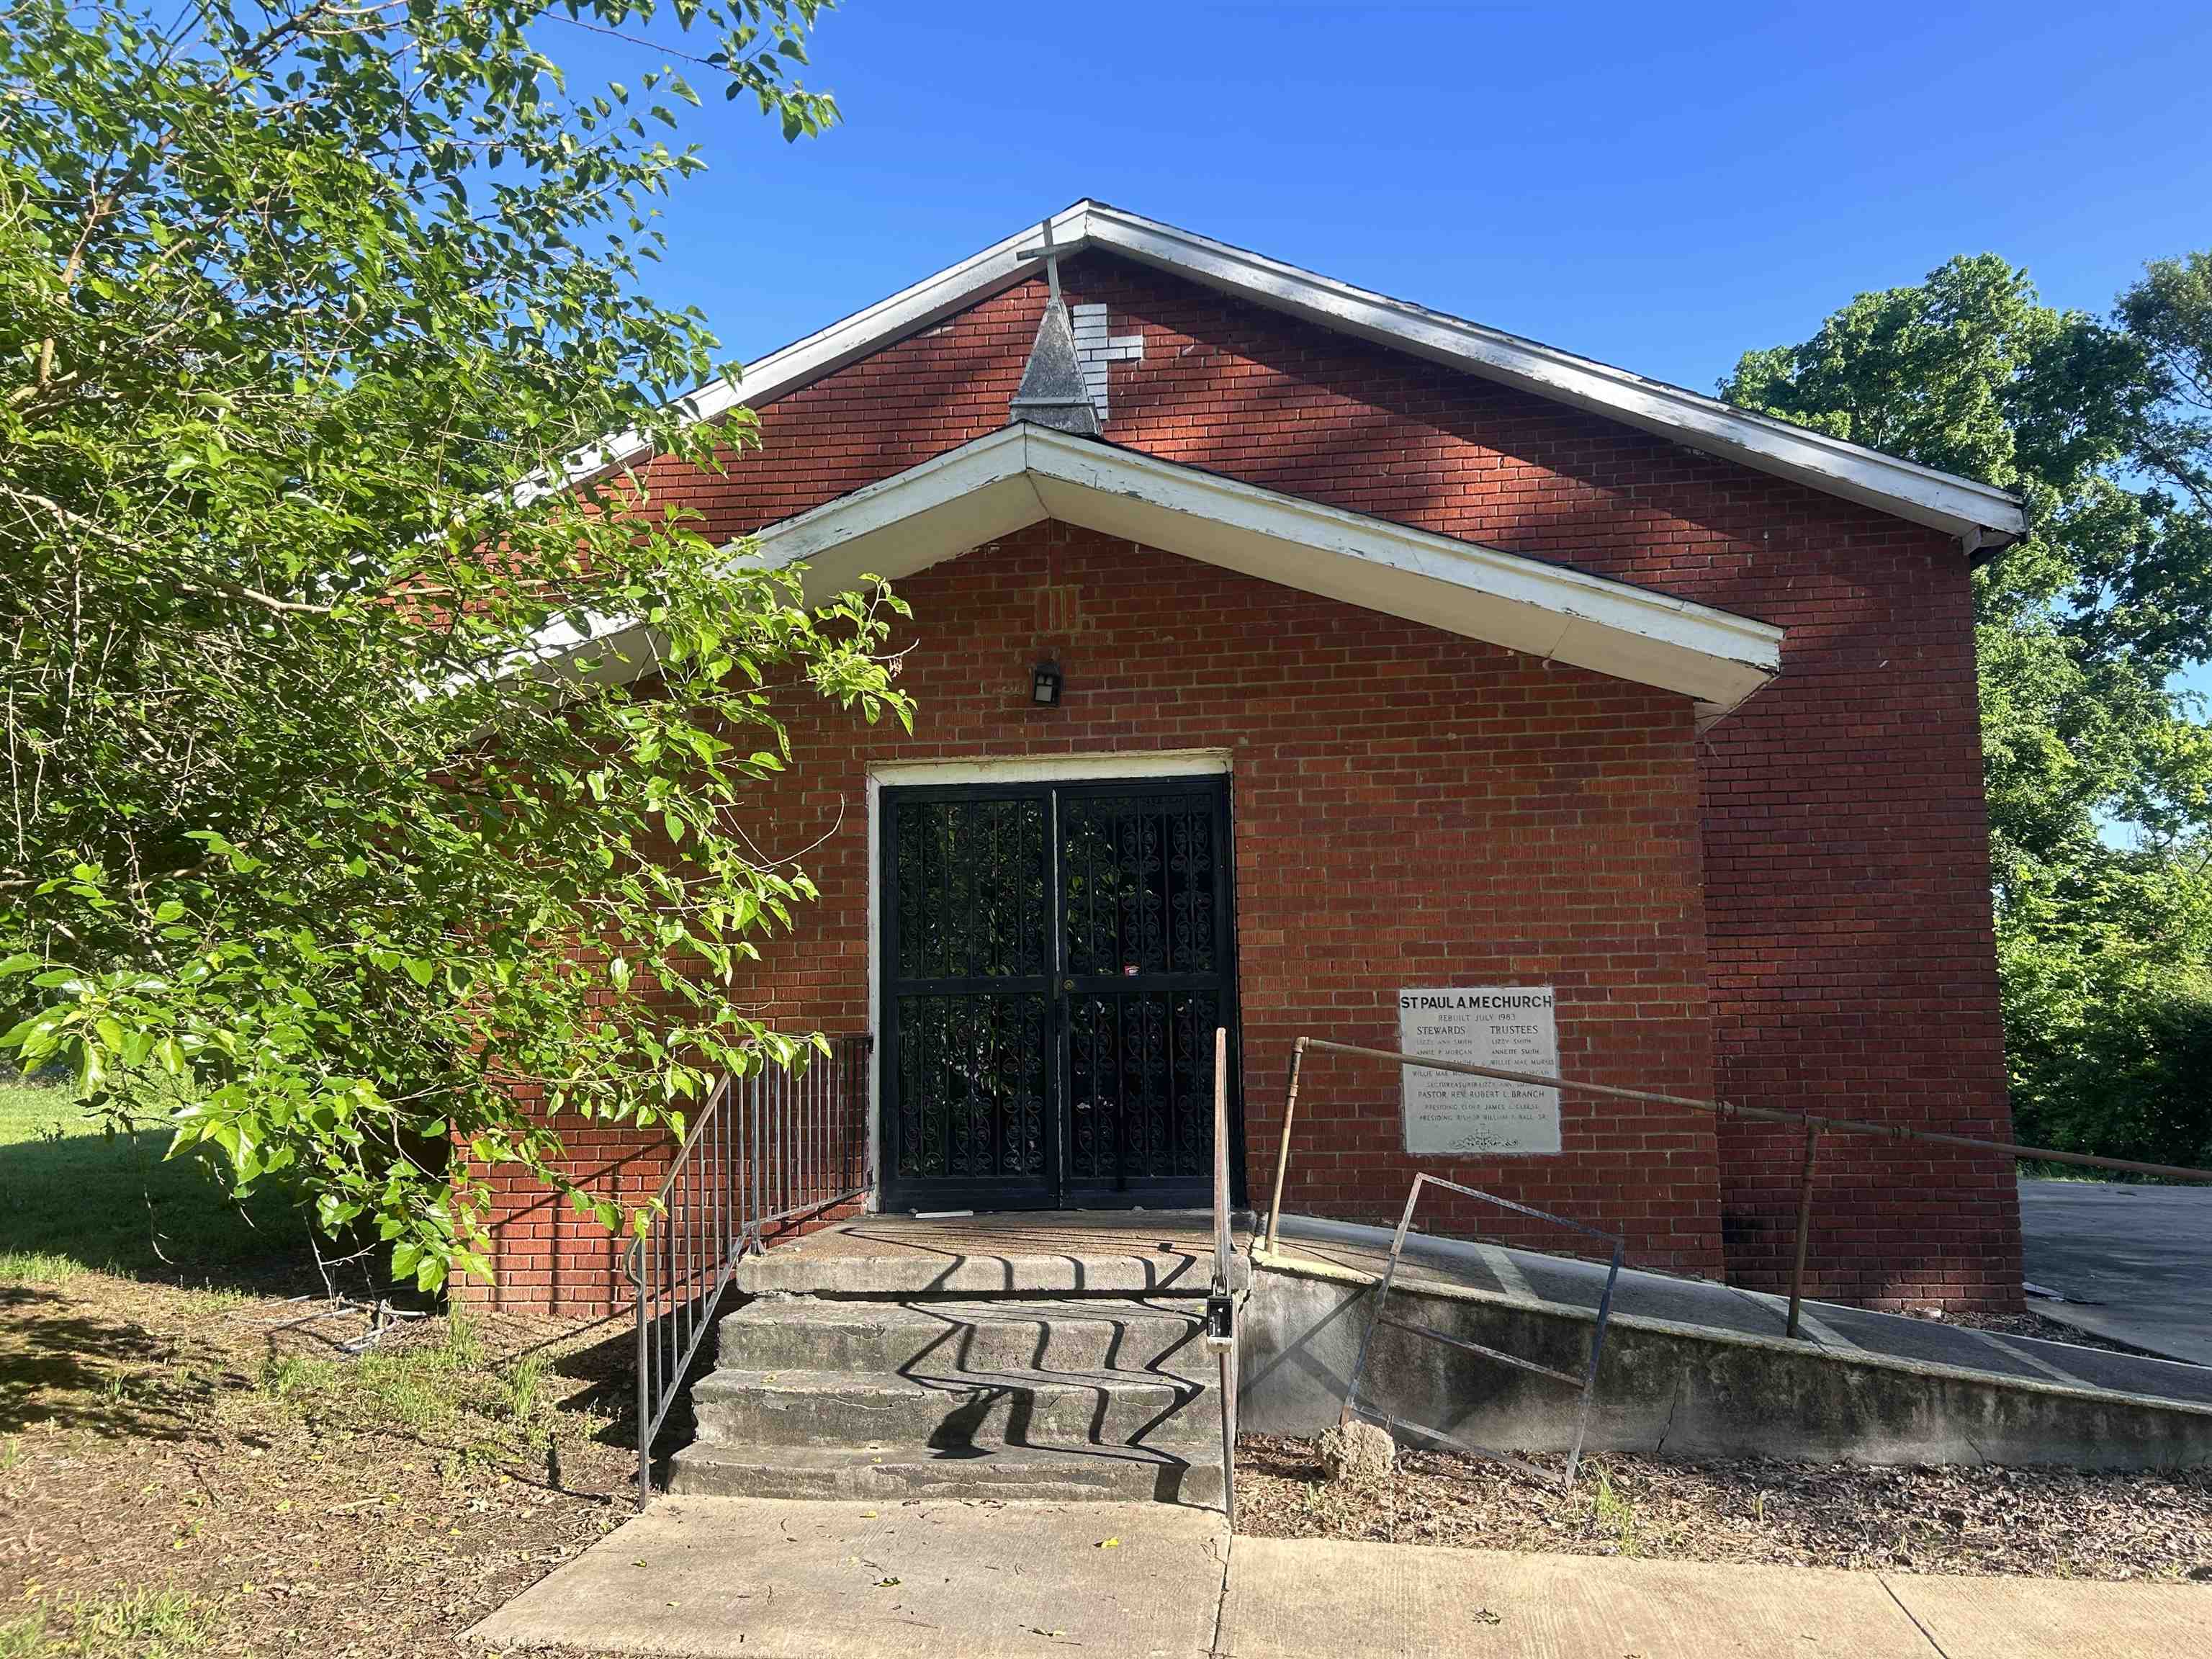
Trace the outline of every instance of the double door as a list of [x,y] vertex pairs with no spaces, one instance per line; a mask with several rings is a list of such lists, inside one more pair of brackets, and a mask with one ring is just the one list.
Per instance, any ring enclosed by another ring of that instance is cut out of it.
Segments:
[[882,793],[882,1203],[896,1209],[1195,1206],[1212,1201],[1213,1030],[1235,1025],[1234,935],[1226,779],[1210,777],[1003,786],[894,788]]

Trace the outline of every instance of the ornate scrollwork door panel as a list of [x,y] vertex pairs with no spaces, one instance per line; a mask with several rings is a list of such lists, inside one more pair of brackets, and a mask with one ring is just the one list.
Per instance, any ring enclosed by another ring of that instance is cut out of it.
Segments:
[[1186,780],[886,791],[884,799],[884,1173],[889,1207],[1175,1205],[1206,1200],[1212,1151],[1212,1030],[1236,1020],[1226,787],[1221,779]]
[[1050,797],[1042,793],[983,798],[930,791],[885,794],[883,1087],[884,1184],[891,1199],[927,1207],[988,1201],[1006,1207],[1051,1203],[1054,1075]]

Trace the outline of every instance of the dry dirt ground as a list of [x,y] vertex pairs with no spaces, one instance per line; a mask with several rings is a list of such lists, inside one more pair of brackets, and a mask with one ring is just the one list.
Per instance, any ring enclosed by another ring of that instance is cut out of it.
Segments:
[[1954,1573],[2154,1580],[2212,1579],[2212,1470],[2128,1474],[2001,1468],[1880,1468],[1754,1459],[1697,1464],[1608,1454],[1588,1461],[1572,1493],[1492,1461],[1447,1453],[1405,1452],[1389,1483],[1362,1486],[1326,1480],[1312,1441],[1247,1436],[1240,1443],[1237,1480],[1239,1529],[1257,1535],[1381,1540],[1510,1550]]
[[[200,1656],[481,1656],[459,1633],[509,1595],[590,1544],[630,1512],[626,1328],[579,1330],[510,1321],[409,1320],[368,1352],[346,1350],[368,1327],[360,1313],[330,1317],[297,1196],[273,1181],[241,1209],[189,1160],[164,1161],[165,1136],[107,1136],[58,1088],[0,1084],[0,1659],[200,1659]],[[380,1278],[367,1261],[336,1271],[351,1292],[373,1295]]]
[[2156,1358],[2166,1357],[2132,1345],[2093,1334],[2050,1319],[2035,1311],[2032,1304],[2027,1311],[2017,1314],[1978,1314],[1923,1315],[1956,1325],[2009,1335],[2027,1337],[2113,1352]]
[[0,1659],[69,1655],[160,1659],[203,1655],[474,1656],[459,1634],[507,1597],[594,1541],[629,1514],[635,1462],[622,1450],[623,1344],[605,1331],[568,1335],[509,1321],[416,1322],[387,1346],[356,1358],[338,1345],[364,1328],[361,1318],[312,1319],[313,1304],[150,1285],[85,1272],[58,1283],[0,1284]]

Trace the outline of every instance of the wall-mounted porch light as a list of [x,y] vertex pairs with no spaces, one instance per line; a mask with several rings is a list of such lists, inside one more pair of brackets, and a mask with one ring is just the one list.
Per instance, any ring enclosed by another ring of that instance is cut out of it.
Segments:
[[1062,671],[1056,662],[1048,659],[1036,664],[1033,670],[1031,697],[1034,704],[1047,707],[1058,706],[1060,701],[1063,682]]

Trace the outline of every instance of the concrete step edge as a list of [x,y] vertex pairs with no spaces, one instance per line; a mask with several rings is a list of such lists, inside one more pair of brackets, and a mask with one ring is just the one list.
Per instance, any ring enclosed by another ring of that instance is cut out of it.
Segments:
[[884,1443],[866,1445],[786,1445],[741,1441],[690,1441],[671,1455],[673,1459],[810,1468],[928,1463],[952,1465],[981,1462],[987,1457],[1006,1465],[1032,1463],[1178,1465],[1199,1468],[1221,1465],[1218,1436],[1207,1438],[1149,1440],[1139,1443],[1034,1445],[994,1438],[977,1441],[952,1455],[927,1445]]
[[[1200,1297],[1208,1291],[1211,1262],[1188,1255],[1157,1252],[1085,1255],[982,1255],[934,1260],[892,1255],[818,1255],[772,1251],[739,1263],[734,1277],[740,1290],[749,1294],[781,1291],[827,1297],[902,1300],[935,1296],[962,1299],[1042,1294],[1054,1297],[1091,1295]],[[1240,1253],[1230,1263],[1231,1288],[1242,1290],[1249,1284],[1250,1261]]]
[[735,1443],[694,1443],[675,1452],[668,1467],[667,1488],[670,1492],[766,1497],[829,1498],[853,1501],[895,1503],[915,1498],[990,1501],[1032,1500],[1078,1503],[1148,1501],[1219,1510],[1227,1484],[1216,1445],[1211,1462],[1139,1447],[1094,1447],[1072,1450],[978,1446],[979,1455],[945,1457],[908,1449],[787,1448]]
[[694,1384],[695,1399],[705,1400],[753,1394],[950,1400],[962,1395],[995,1395],[1017,1392],[1064,1395],[1154,1392],[1192,1400],[1218,1390],[1214,1382],[1154,1371],[1077,1371],[1010,1370],[981,1372],[950,1371],[914,1373],[794,1369],[770,1371],[720,1367]]
[[768,1293],[755,1297],[722,1316],[723,1325],[772,1325],[793,1316],[849,1328],[910,1327],[941,1329],[949,1319],[961,1323],[996,1324],[1153,1322],[1190,1330],[1202,1325],[1202,1312],[1187,1304],[1162,1306],[1155,1300],[1130,1295],[1103,1293],[1091,1297],[1011,1297],[1001,1298],[868,1298]]

